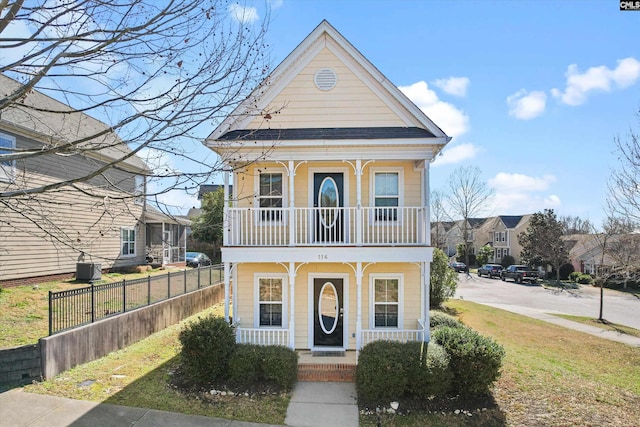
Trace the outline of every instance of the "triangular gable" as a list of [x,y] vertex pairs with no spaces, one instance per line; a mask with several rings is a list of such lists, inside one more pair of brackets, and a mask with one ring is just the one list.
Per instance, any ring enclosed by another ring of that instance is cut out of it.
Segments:
[[[260,131],[266,128],[274,129],[309,128],[339,127],[351,129],[366,128],[423,128],[435,144],[444,144],[451,139],[436,125],[333,27],[325,20],[308,35],[247,99],[214,130],[207,140],[223,139],[231,133],[246,130]],[[351,80],[349,89],[353,94],[346,94],[337,90],[329,96],[306,95],[304,85],[311,88],[309,82],[313,81],[315,71],[322,68],[324,64],[330,64],[336,71],[339,85],[341,79]],[[367,116],[370,122],[364,122],[364,117],[358,117],[357,109],[373,112]]]

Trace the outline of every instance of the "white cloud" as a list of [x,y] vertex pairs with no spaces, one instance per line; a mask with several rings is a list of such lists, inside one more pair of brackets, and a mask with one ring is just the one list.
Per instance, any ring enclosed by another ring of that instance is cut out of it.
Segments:
[[552,194],[545,194],[549,189],[551,184],[556,181],[556,177],[552,175],[544,175],[540,177],[534,177],[522,174],[514,174],[502,172],[487,181],[489,185],[495,190],[496,211],[502,214],[520,214],[540,211],[546,208],[556,208],[562,204],[559,196]]
[[399,89],[410,99],[437,125],[448,135],[453,137],[461,135],[465,133],[469,130],[469,120],[468,116],[451,104],[441,101],[433,90],[430,89],[425,81],[420,81],[408,86],[399,86]]
[[610,92],[613,86],[622,89],[630,86],[636,83],[640,78],[640,62],[633,57],[629,57],[618,61],[616,69],[611,69],[606,66],[591,67],[586,71],[581,73],[576,64],[571,64],[568,68],[566,74],[567,80],[564,92],[558,89],[552,89],[552,94],[562,102],[568,105],[576,106],[586,102],[589,94],[593,92]]
[[539,91],[528,92],[524,89],[521,90],[507,97],[507,103],[509,107],[509,115],[522,120],[529,120],[538,116],[544,112],[546,105],[546,93]]
[[239,22],[243,24],[248,23],[252,23],[258,20],[259,16],[256,7],[249,7],[241,6],[240,4],[234,3],[229,6],[229,11],[234,19]]
[[465,77],[451,77],[446,79],[439,79],[433,82],[435,85],[440,88],[447,93],[451,95],[462,97],[466,96],[466,92],[470,82],[469,78]]
[[468,143],[467,144],[463,144],[445,148],[442,152],[442,155],[437,156],[435,161],[433,162],[432,166],[439,166],[461,162],[461,161],[474,158],[478,152],[478,148],[472,144]]
[[269,3],[271,7],[271,9],[276,9],[282,6],[283,4],[283,0],[269,0]]

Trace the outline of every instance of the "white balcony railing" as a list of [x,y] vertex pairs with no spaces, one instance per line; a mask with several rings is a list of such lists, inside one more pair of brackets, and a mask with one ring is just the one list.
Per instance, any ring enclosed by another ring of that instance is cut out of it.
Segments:
[[228,241],[229,246],[319,246],[342,245],[426,245],[424,214],[425,209],[421,207],[411,207],[313,208],[303,207],[301,208],[232,208],[228,210],[230,231]]
[[366,329],[361,331],[361,345],[364,346],[372,342],[382,340],[398,342],[421,341],[423,340],[424,330],[406,330]]

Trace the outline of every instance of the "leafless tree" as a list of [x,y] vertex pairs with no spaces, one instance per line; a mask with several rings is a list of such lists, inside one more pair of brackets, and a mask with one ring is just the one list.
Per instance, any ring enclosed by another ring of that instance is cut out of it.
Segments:
[[563,234],[567,235],[572,234],[587,234],[592,232],[593,226],[588,219],[583,219],[576,215],[577,216],[566,215],[568,216],[561,216],[557,219],[561,224],[563,228]]
[[465,263],[469,265],[469,250],[468,246],[470,236],[469,219],[479,216],[486,211],[491,202],[494,195],[493,191],[481,177],[481,170],[476,167],[468,166],[470,167],[460,167],[454,170],[449,178],[449,189],[447,197],[447,203],[450,208],[451,217],[462,219],[461,231],[463,242],[465,246]]
[[444,223],[449,220],[449,218],[445,204],[445,198],[443,193],[438,190],[432,190],[430,196],[430,208],[432,232],[432,245],[441,249],[444,251],[446,246],[445,241],[445,234]]
[[[635,223],[640,223],[640,133],[631,129],[625,139],[615,138],[616,153],[618,161],[618,166],[612,173],[609,183],[609,196],[607,202],[609,211],[615,215],[621,217],[626,218]],[[637,114],[638,121],[640,122],[640,110]]]
[[[113,179],[135,155],[146,160],[151,169],[147,178],[146,197],[160,202],[159,196],[176,189],[193,192],[222,169],[222,160],[202,149],[203,138],[242,101],[255,105],[248,96],[270,72],[268,47],[265,40],[269,12],[261,19],[250,10],[228,0],[106,0],[102,1],[84,0],[0,0],[0,71],[3,83],[0,87],[0,118],[3,122],[12,116],[31,117],[32,123],[21,124],[51,135],[50,139],[28,147],[0,147],[0,165],[45,165],[52,156],[93,156],[97,153],[109,153],[89,169],[49,175],[47,180],[15,179],[10,186],[0,186],[0,209],[17,213],[26,221],[46,229],[50,240],[73,247],[76,236],[66,236],[46,214],[56,209],[43,209],[53,203],[50,194],[64,192],[80,192],[95,199],[95,204],[107,216],[118,216],[101,190],[107,187],[118,190],[121,182]],[[106,124],[102,126],[85,125],[85,114]],[[60,104],[40,102],[45,95],[72,108],[59,108]],[[118,197],[135,199],[140,197],[140,192],[120,193]],[[267,116],[268,112],[256,110],[249,114]],[[104,185],[82,185],[102,180]]]

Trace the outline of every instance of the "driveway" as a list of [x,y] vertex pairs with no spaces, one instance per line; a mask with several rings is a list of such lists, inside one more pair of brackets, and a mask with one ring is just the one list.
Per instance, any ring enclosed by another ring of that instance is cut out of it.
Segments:
[[[566,290],[547,289],[539,285],[517,284],[511,281],[503,282],[497,279],[480,278],[473,274],[469,279],[463,274],[459,274],[458,288],[455,297],[470,301],[489,305],[513,311],[534,310],[543,313],[557,314],[557,313],[597,318],[599,314],[600,292],[599,288],[590,286],[582,286],[578,289]],[[604,289],[603,318],[611,322],[632,327],[640,330],[640,299],[630,294]]]

